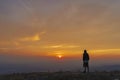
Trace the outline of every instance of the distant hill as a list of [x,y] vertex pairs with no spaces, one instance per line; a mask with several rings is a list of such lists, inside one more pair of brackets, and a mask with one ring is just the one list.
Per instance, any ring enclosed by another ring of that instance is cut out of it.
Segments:
[[98,70],[103,71],[120,71],[120,65],[105,65],[107,66],[103,66],[99,68],[98,69]]

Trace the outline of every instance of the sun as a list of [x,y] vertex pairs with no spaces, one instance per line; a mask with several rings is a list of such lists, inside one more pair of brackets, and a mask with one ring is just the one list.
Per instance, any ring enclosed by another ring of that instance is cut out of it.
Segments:
[[58,55],[56,56],[60,59],[64,57],[62,55]]

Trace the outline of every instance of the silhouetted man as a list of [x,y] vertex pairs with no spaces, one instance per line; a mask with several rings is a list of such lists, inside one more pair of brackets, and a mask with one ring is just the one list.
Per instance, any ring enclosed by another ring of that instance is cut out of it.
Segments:
[[89,72],[89,53],[88,55],[87,50],[84,50],[83,57],[83,61],[84,73]]

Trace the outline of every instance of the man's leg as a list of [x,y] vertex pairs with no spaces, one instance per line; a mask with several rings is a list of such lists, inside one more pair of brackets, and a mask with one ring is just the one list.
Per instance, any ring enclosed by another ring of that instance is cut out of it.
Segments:
[[84,67],[84,73],[86,73],[86,67]]
[[89,62],[87,65],[87,71],[89,74]]
[[87,68],[87,72],[89,73],[89,65]]

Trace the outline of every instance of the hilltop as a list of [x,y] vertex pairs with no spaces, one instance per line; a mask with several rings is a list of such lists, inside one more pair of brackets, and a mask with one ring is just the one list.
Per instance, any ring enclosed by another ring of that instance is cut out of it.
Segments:
[[118,71],[114,72],[94,72],[88,73],[84,74],[86,73],[76,72],[43,72],[29,73],[18,73],[3,75],[0,76],[0,80],[120,80],[120,72],[116,72]]

